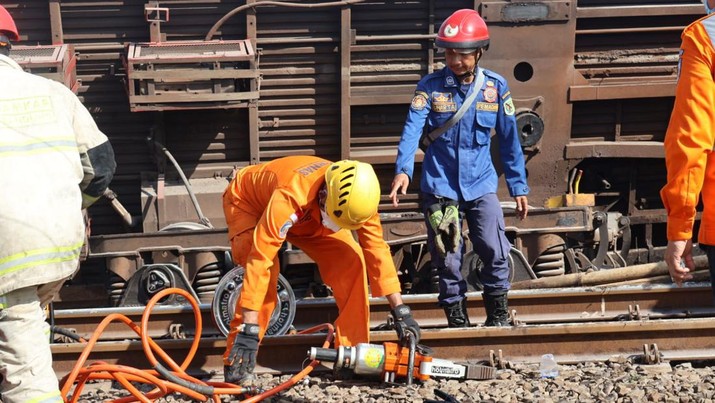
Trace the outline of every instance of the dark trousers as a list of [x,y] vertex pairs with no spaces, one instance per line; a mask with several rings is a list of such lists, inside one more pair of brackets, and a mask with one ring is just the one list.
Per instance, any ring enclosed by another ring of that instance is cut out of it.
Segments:
[[[508,256],[511,245],[506,237],[503,212],[496,194],[490,193],[472,201],[459,201],[460,217],[460,229],[462,224],[462,219],[466,219],[469,232],[469,237],[475,252],[485,265],[479,275],[485,294],[497,294],[505,292],[510,288]],[[428,207],[442,200],[431,194],[423,194],[423,204],[422,209],[425,216],[428,235],[427,243],[430,251],[433,265],[438,269],[439,279],[439,303],[443,306],[457,302],[463,299],[467,289],[467,284],[460,271],[463,253],[463,241],[455,253],[448,252],[446,257],[442,258],[436,248],[434,240],[435,234],[429,223],[427,216]]]
[[710,276],[711,281],[711,285],[713,293],[713,303],[715,306],[715,246],[699,244],[699,248],[705,252],[707,256],[708,260]]

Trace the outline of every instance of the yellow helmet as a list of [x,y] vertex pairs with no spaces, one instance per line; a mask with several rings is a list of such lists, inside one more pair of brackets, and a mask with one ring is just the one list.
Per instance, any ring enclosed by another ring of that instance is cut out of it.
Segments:
[[333,222],[343,228],[353,230],[360,228],[369,219],[377,213],[380,197],[380,188],[378,179],[371,165],[366,163],[350,160],[343,160],[331,164],[325,174],[327,193],[325,204],[325,211]]

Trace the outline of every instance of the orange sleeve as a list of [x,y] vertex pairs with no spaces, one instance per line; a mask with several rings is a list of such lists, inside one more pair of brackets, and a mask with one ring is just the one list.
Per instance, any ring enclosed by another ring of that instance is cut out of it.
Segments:
[[273,267],[273,261],[279,250],[285,240],[286,234],[297,218],[295,214],[298,210],[298,205],[288,192],[282,189],[274,191],[267,206],[256,227],[253,234],[253,246],[248,256],[247,261],[242,291],[242,307],[251,310],[259,310],[263,304],[270,281],[270,270],[279,270],[279,267]]
[[675,101],[664,143],[667,174],[667,182],[660,193],[668,215],[667,228],[667,239],[672,240],[686,240],[692,238],[696,209],[703,184],[708,156],[713,149],[714,137],[713,107],[715,106],[715,86],[713,82],[712,69],[713,47],[700,22],[687,27],[682,36],[682,40],[679,73]]
[[357,230],[358,240],[363,250],[366,266],[368,278],[373,296],[378,297],[401,292],[400,284],[389,246],[383,238],[383,231],[380,220],[379,215],[375,214],[372,218],[365,223],[361,228]]

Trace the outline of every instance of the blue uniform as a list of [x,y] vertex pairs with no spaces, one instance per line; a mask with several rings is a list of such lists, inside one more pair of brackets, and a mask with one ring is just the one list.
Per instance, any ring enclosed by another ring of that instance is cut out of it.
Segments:
[[[417,85],[399,144],[395,174],[404,173],[413,178],[414,158],[424,127],[428,132],[442,125],[455,114],[472,91],[479,91],[476,100],[459,121],[433,142],[426,151],[423,162],[420,188],[423,199],[423,211],[427,218],[427,207],[446,198],[458,201],[461,214],[467,219],[470,237],[476,252],[484,263],[480,278],[486,293],[509,290],[508,254],[510,246],[504,232],[503,212],[496,196],[498,178],[490,154],[490,136],[493,128],[498,136],[499,149],[509,193],[513,197],[527,195],[529,190],[515,116],[515,109],[506,80],[492,71],[479,69],[485,77],[480,88],[475,88],[476,79],[470,85],[462,85],[452,71],[446,68],[425,76]],[[441,258],[434,245],[434,232],[427,221],[428,237],[433,262],[440,271],[440,304],[449,304],[462,300],[467,284],[460,274],[461,253],[448,253],[445,259]]]

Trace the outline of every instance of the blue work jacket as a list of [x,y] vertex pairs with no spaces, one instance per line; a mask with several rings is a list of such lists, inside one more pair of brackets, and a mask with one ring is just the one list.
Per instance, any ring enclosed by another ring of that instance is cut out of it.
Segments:
[[[469,108],[458,122],[434,141],[427,149],[422,166],[421,191],[456,200],[470,201],[497,191],[498,179],[490,153],[490,135],[493,128],[498,136],[499,149],[509,193],[512,197],[527,195],[529,191],[526,176],[524,159],[515,118],[515,109],[506,80],[502,76],[485,69],[480,69],[485,76],[473,107]],[[469,85],[467,94],[462,91],[463,86],[451,70],[446,68],[423,77],[418,84],[409,111],[399,144],[396,165],[396,174],[405,173],[412,179],[414,167],[414,158],[425,124],[428,132],[442,125],[458,111],[464,101],[475,88],[476,79]]]

